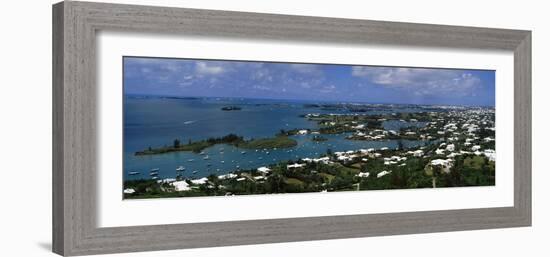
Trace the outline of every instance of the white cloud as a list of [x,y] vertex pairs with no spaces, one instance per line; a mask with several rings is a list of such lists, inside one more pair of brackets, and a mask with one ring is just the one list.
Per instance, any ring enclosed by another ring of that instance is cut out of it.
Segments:
[[196,71],[197,73],[203,75],[217,75],[222,73],[226,71],[225,70],[221,65],[208,64],[205,62],[196,62],[196,67],[195,65]]
[[446,93],[458,94],[464,96],[473,94],[474,90],[481,85],[481,81],[478,77],[474,76],[470,73],[460,70],[429,69],[421,68],[396,68],[382,67],[354,66],[352,69],[352,76],[364,78],[375,84],[412,91],[417,95],[430,95]]
[[319,90],[319,92],[323,93],[327,94],[325,93],[330,93],[334,92],[336,88],[335,86],[331,84],[332,85],[324,86]]

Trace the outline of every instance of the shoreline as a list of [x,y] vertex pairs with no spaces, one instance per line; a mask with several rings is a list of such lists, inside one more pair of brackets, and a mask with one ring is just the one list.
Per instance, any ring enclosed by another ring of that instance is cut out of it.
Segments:
[[[241,184],[255,187],[261,184],[271,183],[272,178],[280,178],[281,182],[291,188],[290,192],[314,192],[391,189],[430,188],[436,180],[443,184],[444,179],[436,178],[435,173],[439,176],[451,176],[451,169],[455,166],[454,162],[464,162],[473,167],[481,162],[493,167],[492,175],[488,174],[481,186],[485,185],[489,186],[494,185],[494,160],[490,161],[490,155],[495,153],[493,149],[487,149],[484,153],[447,151],[452,158],[440,159],[445,158],[438,153],[439,147],[435,145],[430,147],[418,147],[400,150],[384,147],[377,149],[360,149],[343,152],[336,152],[331,155],[323,155],[316,158],[301,158],[297,160],[284,161],[270,165],[246,170],[238,170],[223,174],[212,174],[198,178],[179,178],[143,179],[128,181],[124,181],[124,192],[125,199],[138,199],[162,197],[174,197],[220,195],[236,195],[276,193],[282,192],[261,192],[247,193],[227,191],[229,185]],[[396,174],[401,173],[406,166],[421,161],[419,167],[423,168],[420,174],[424,176],[423,183],[416,186],[388,187]],[[313,188],[305,188],[302,175],[306,176],[317,176],[324,183],[317,183]],[[134,194],[139,186],[145,184],[159,189],[156,193]],[[339,170],[337,174],[331,174],[327,169]],[[366,168],[365,164],[377,163]],[[336,182],[342,179],[351,181],[345,182]],[[470,183],[462,186],[475,186]],[[451,187],[444,184],[438,187]],[[481,166],[476,168],[481,171]],[[372,180],[376,181],[369,184]]]
[[297,141],[285,135],[280,135],[270,138],[266,138],[246,140],[239,136],[232,134],[230,134],[220,138],[212,138],[195,142],[190,142],[184,145],[180,145],[179,139],[175,139],[173,146],[167,146],[159,148],[150,148],[146,150],[136,152],[133,154],[137,156],[150,155],[155,155],[168,153],[185,151],[198,153],[207,148],[220,144],[225,144],[234,146],[238,148],[247,149],[279,148],[289,148],[297,145]]

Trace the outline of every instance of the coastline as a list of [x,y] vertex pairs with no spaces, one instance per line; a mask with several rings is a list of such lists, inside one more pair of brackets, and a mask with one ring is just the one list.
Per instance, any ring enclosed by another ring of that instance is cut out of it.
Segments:
[[[276,132],[273,136],[256,139],[230,134],[220,137],[212,137],[193,141],[176,139],[169,145],[133,152],[133,156],[141,157],[136,160],[147,164],[146,168],[125,170],[130,173],[124,183],[125,198],[183,197],[192,196],[258,194],[289,192],[311,192],[442,187],[486,185],[494,185],[494,108],[462,108],[426,109],[411,105],[401,109],[390,106],[367,106],[344,104],[327,106],[293,106],[255,103],[240,111],[223,111],[217,106],[230,104],[223,102],[218,105],[208,104],[215,115],[220,112],[231,121],[240,115],[246,119],[234,124],[238,127],[248,123],[248,112],[272,113],[273,109],[286,115],[277,117],[263,116],[262,122],[269,121],[261,128]],[[184,128],[195,127],[199,135],[206,124],[197,117],[192,117],[193,123],[183,122]],[[174,163],[172,167],[156,166],[166,161]],[[293,119],[292,127],[283,121],[288,117]],[[309,128],[295,124],[315,124]],[[181,155],[170,155],[178,152],[189,152]],[[323,108],[330,108],[325,112],[317,112]],[[375,148],[360,148],[370,145]],[[175,102],[180,99],[168,99]],[[195,99],[182,101],[199,101]],[[150,176],[146,173],[150,169]]]
[[146,150],[135,152],[135,156],[146,155],[153,155],[160,154],[183,151],[188,151],[197,153],[209,147],[219,144],[225,144],[234,146],[239,148],[246,149],[280,148],[289,148],[297,145],[296,141],[284,135],[278,135],[272,138],[268,138],[244,140],[243,137],[232,134],[229,134],[220,138],[212,138],[195,142],[188,141],[190,142],[188,144],[180,145],[179,139],[175,139],[173,146],[168,146],[157,148],[150,148]]

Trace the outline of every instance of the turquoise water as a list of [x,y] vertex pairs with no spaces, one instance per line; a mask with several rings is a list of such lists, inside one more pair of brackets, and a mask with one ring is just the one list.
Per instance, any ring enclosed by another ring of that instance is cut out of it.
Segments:
[[[299,116],[311,113],[351,113],[346,109],[326,110],[319,108],[305,108],[303,102],[292,101],[214,98],[173,99],[153,97],[126,97],[124,103],[124,179],[150,178],[149,173],[150,169],[159,169],[159,178],[172,178],[176,176],[176,168],[182,165],[185,169],[182,176],[190,178],[198,178],[213,174],[225,174],[238,169],[251,169],[284,161],[310,157],[318,157],[329,149],[333,151],[343,151],[367,148],[397,147],[397,141],[358,141],[345,139],[346,134],[334,135],[322,135],[329,140],[322,142],[311,141],[312,135],[298,135],[292,137],[299,143],[296,147],[281,149],[244,150],[228,145],[218,145],[205,149],[203,155],[190,152],[180,152],[156,155],[135,156],[134,152],[170,144],[178,137],[184,144],[189,140],[200,140],[212,137],[219,137],[232,133],[242,136],[248,139],[272,137],[282,129],[307,128],[315,129],[317,124]],[[386,129],[394,129],[414,125],[422,126],[426,123],[411,124],[407,122],[389,121],[383,124]],[[409,147],[424,145],[421,141],[405,141],[402,145]],[[222,111],[221,108],[228,105],[241,107],[241,111]],[[415,111],[413,107],[399,108],[399,112]],[[367,114],[394,111],[385,109],[366,112]],[[129,175],[130,172],[141,172],[137,175]]]

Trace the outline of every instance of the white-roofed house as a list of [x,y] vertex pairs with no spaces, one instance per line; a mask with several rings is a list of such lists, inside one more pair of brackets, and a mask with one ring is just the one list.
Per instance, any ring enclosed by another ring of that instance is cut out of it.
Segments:
[[379,178],[391,173],[393,171],[385,171],[385,170],[377,174],[377,178]]
[[297,163],[293,164],[287,165],[287,169],[301,168],[305,166],[305,164],[300,164]]
[[178,181],[172,182],[172,184],[175,188],[176,191],[187,191],[191,189],[189,185],[186,181],[182,180],[183,181]]
[[454,144],[450,144],[446,146],[446,150],[451,152],[455,150],[455,145]]
[[263,166],[256,169],[258,170],[256,171],[266,174],[268,173],[272,170],[267,167]]
[[453,164],[453,160],[451,159],[435,159],[434,161],[433,159],[430,163],[431,166],[439,166],[443,169],[441,170],[446,173],[450,173],[450,168],[452,168]]
[[131,188],[127,188],[122,191],[126,194],[131,194],[135,193],[135,189]]
[[368,172],[361,172],[359,173],[355,176],[365,178],[369,177],[370,173]]

